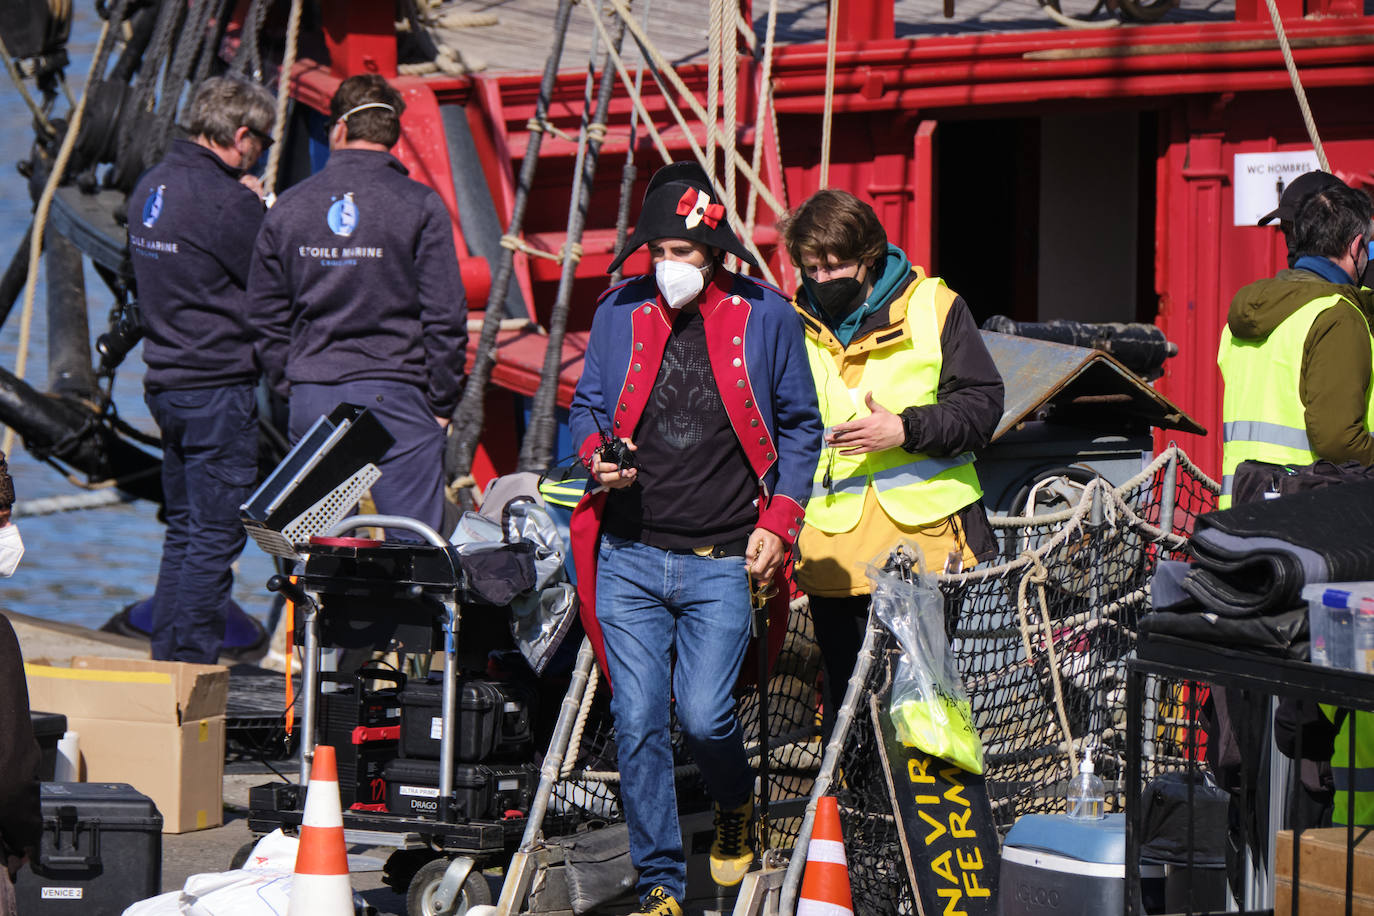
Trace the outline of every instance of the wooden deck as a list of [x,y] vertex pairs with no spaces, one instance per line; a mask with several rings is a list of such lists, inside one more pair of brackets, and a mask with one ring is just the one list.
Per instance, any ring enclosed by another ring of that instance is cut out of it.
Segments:
[[[557,0],[448,0],[436,11],[441,20],[457,16],[484,16],[496,19],[494,25],[438,29],[444,42],[459,50],[470,66],[484,65],[484,71],[541,71],[552,47],[552,29]],[[898,38],[929,36],[1063,29],[1047,17],[1036,0],[953,0],[955,16],[947,19],[943,14],[943,0],[895,0],[895,33]],[[707,0],[640,0],[632,6],[648,34],[665,58],[675,64],[706,61]],[[777,42],[787,44],[824,42],[828,0],[778,0]],[[560,69],[584,68],[597,34],[587,1],[574,5]],[[1181,5],[1167,13],[1159,24],[1232,20],[1235,0],[1182,0]],[[754,0],[755,32],[762,42],[768,9],[768,0]],[[1094,0],[1059,0],[1067,14],[1087,14]],[[626,64],[633,67],[640,60],[639,51],[627,33],[623,51]]]

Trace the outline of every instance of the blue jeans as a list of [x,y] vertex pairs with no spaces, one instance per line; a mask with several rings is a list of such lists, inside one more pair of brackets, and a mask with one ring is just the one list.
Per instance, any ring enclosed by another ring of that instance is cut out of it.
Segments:
[[153,659],[212,664],[217,662],[225,631],[225,611],[232,585],[232,567],[247,539],[237,511],[251,494],[257,475],[258,436],[256,403],[253,385],[234,385],[226,387],[149,392],[144,396],[151,415],[160,428],[163,444],[162,476],[166,530],[153,607],[152,655]]
[[[299,441],[320,416],[328,414],[342,402],[368,408],[395,441],[378,463],[382,476],[371,486],[371,496],[378,513],[414,518],[442,533],[445,500],[443,466],[445,434],[436,421],[420,387],[392,381],[361,380],[335,384],[295,383],[291,387],[289,432],[292,443]],[[387,529],[388,538],[419,541],[419,536],[403,529]]]
[[750,634],[750,600],[743,557],[708,558],[689,552],[667,551],[604,534],[599,543],[595,613],[601,625],[613,694],[611,704],[616,729],[622,800],[628,824],[632,860],[639,873],[638,890],[641,897],[658,884],[680,901],[685,893],[686,869],[677,809],[670,735],[670,681],[677,716],[690,752],[714,801],[729,808],[742,804],[750,795],[754,778],[747,763],[732,693]]

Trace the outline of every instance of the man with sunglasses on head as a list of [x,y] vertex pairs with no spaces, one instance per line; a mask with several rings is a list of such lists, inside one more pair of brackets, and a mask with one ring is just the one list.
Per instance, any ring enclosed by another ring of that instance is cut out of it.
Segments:
[[275,102],[263,88],[238,78],[214,77],[198,85],[189,109],[188,139],[174,139],[163,160],[140,178],[130,198],[128,241],[142,321],[145,399],[162,435],[166,534],[153,604],[152,649],[154,659],[214,664],[220,651],[232,581],[231,567],[246,541],[237,510],[250,493],[257,473],[257,414],[254,390],[259,373],[252,351],[257,332],[248,312],[246,288],[253,245],[265,211],[256,180],[246,174],[270,144]]
[[782,221],[780,229],[791,260],[802,272],[802,285],[793,301],[800,315],[826,433],[823,450],[814,471],[796,570],[797,585],[807,594],[825,669],[827,734],[844,694],[861,642],[870,599],[866,567],[906,540],[919,546],[926,572],[960,571],[992,556],[997,547],[983,508],[972,452],[988,444],[1003,412],[1004,385],[964,300],[890,243],[872,207],[846,191],[828,189],[817,192]]
[[[318,418],[344,402],[367,407],[396,440],[378,464],[383,474],[370,490],[378,512],[413,517],[442,532],[445,526],[443,459],[445,430],[464,386],[467,312],[450,215],[436,191],[412,179],[390,151],[401,138],[402,95],[378,75],[364,74],[343,80],[331,101],[330,156],[324,169],[283,192],[265,221],[255,249],[249,291],[263,326],[260,360],[274,388],[290,401],[290,439],[300,440]],[[391,536],[415,537],[396,530]]]

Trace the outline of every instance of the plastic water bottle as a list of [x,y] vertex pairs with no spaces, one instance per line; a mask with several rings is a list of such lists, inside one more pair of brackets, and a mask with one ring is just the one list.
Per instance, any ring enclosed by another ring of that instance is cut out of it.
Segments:
[[1361,598],[1358,609],[1354,612],[1354,640],[1355,644],[1354,669],[1363,673],[1374,673],[1374,599]]
[[1329,624],[1329,611],[1325,604],[1320,601],[1309,601],[1308,619],[1309,623],[1310,661],[1313,665],[1327,666],[1331,665],[1328,645],[1330,637],[1328,632]]
[[1079,772],[1069,783],[1066,791],[1067,809],[1068,816],[1075,820],[1097,820],[1105,817],[1105,783],[1095,772],[1089,749],[1085,748],[1079,767]]

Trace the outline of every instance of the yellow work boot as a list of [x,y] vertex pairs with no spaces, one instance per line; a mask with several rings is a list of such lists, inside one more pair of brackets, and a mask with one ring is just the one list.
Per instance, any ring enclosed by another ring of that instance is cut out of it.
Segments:
[[713,881],[718,885],[727,887],[739,884],[750,868],[754,855],[752,844],[753,800],[749,799],[735,809],[716,806],[714,822],[715,834],[710,850],[710,870]]
[[659,885],[654,887],[641,902],[640,907],[632,916],[683,916],[683,911],[677,900],[669,894],[663,886]]

